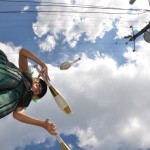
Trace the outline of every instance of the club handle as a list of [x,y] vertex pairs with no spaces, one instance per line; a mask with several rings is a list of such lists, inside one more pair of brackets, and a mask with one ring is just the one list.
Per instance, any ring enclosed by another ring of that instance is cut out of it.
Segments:
[[[62,95],[60,95],[60,93],[51,85],[49,81],[46,81],[46,79],[44,75],[41,75],[41,76],[48,86],[53,96],[55,101],[60,108],[67,114],[68,114],[72,113],[71,109],[68,103]],[[37,63],[35,66],[34,64],[34,68],[36,68],[36,69],[40,75],[40,73],[41,73],[39,68],[38,67]]]
[[[61,144],[63,141],[58,132],[56,135],[55,135],[59,143]],[[47,118],[45,122],[50,123],[51,123],[51,122],[49,118]]]
[[[49,88],[51,85],[49,81],[47,81],[44,75],[41,75],[42,78],[46,83]],[[37,64],[33,66],[35,67],[33,68],[37,68],[36,69],[39,74],[41,74],[41,72]]]
[[79,58],[70,63],[71,65],[80,60],[81,60],[80,56]]
[[63,141],[59,134],[57,134],[55,135],[57,139],[60,144],[64,142]]

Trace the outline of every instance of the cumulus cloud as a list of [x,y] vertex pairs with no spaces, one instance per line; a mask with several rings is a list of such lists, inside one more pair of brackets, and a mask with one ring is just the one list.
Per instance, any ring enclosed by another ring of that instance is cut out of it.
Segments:
[[92,150],[94,148],[95,150],[95,146],[96,148],[98,144],[99,146],[99,141],[98,140],[95,136],[92,130],[93,129],[89,127],[86,131],[85,131],[78,129],[76,132],[76,134],[80,140],[81,141],[77,144],[82,148],[83,148],[87,150]]
[[[91,145],[87,144],[84,139],[81,135],[85,133],[85,138],[88,133],[88,128],[90,127],[93,136],[89,136],[90,142],[94,137],[95,145],[94,150],[104,149],[103,150],[111,149],[115,150],[121,148],[128,149],[132,150],[137,148],[147,148],[150,146],[150,142],[148,138],[149,136],[149,108],[150,100],[149,90],[150,74],[149,67],[150,65],[148,51],[146,54],[142,51],[144,50],[146,45],[142,42],[138,44],[140,45],[139,51],[134,53],[130,51],[126,52],[123,56],[128,60],[127,63],[119,67],[116,61],[111,58],[107,56],[93,60],[83,57],[82,60],[77,68],[72,68],[66,72],[61,73],[62,80],[58,74],[52,75],[56,79],[55,83],[67,97],[73,108],[74,112],[70,122],[67,127],[70,126],[79,127],[82,134],[76,133],[80,140],[80,144],[84,147],[92,146],[94,145],[91,141]],[[62,121],[60,124],[66,128]],[[97,145],[96,141],[99,141],[99,144]],[[68,80],[64,81],[65,77]],[[84,141],[86,143],[81,143]],[[66,119],[64,122],[66,123]]]
[[[94,42],[98,38],[102,38],[108,32],[114,28],[117,30],[115,38],[121,38],[125,36],[125,32],[128,35],[132,33],[130,26],[133,25],[135,30],[138,30],[145,26],[149,19],[149,15],[143,13],[142,9],[149,9],[148,1],[146,0],[139,4],[138,0],[134,5],[129,5],[129,1],[123,1],[117,0],[113,1],[109,0],[103,1],[86,1],[81,0],[71,1],[66,0],[62,5],[61,1],[56,3],[55,1],[51,1],[57,5],[53,6],[46,7],[44,6],[38,6],[37,9],[39,11],[53,11],[50,13],[44,13],[38,12],[37,18],[37,22],[33,23],[33,29],[35,34],[40,38],[50,33],[50,34],[54,35],[56,41],[58,39],[58,35],[64,35],[64,41],[68,43],[72,49],[75,47],[80,39],[81,36],[86,35],[84,40]],[[130,11],[127,9],[141,9],[141,11]],[[135,15],[124,14],[129,13],[135,13]],[[114,9],[116,8],[122,8],[126,10]],[[104,7],[106,8],[108,7],[113,9],[103,9]],[[66,13],[62,12],[66,10]],[[42,3],[44,1],[41,1],[41,5]],[[47,41],[47,38],[44,39]],[[75,13],[68,13],[73,12]],[[95,13],[100,12],[102,13]]]
[[0,49],[5,52],[5,53],[9,59],[9,61],[13,62],[14,64],[18,66],[18,53],[21,48],[21,46],[16,46],[11,42],[1,43],[0,41]]
[[53,49],[55,48],[56,42],[53,36],[48,35],[45,41],[41,42],[40,41],[39,47],[44,51],[49,51],[49,52]]
[[29,6],[25,6],[22,11],[26,11],[29,10],[30,7]]
[[[98,56],[93,60],[83,55],[82,57],[82,61],[79,62],[78,67],[73,67],[66,71],[61,71],[57,68],[49,64],[48,67],[52,82],[66,98],[70,104],[74,112],[72,116],[66,116],[57,106],[49,92],[39,104],[32,103],[30,107],[27,109],[27,113],[33,116],[43,120],[49,117],[58,125],[58,130],[62,133],[68,134],[73,133],[79,138],[79,146],[85,149],[100,150],[98,149],[108,150],[127,149],[131,150],[140,148],[145,149],[150,147],[150,130],[149,126],[150,122],[150,115],[149,111],[150,99],[149,91],[150,87],[150,73],[149,66],[150,66],[149,44],[142,40],[137,44],[138,48],[137,52],[133,53],[129,47],[124,56],[128,62],[122,66],[118,66],[116,61],[110,57],[105,55],[102,57]],[[28,144],[44,142],[43,141],[50,136],[44,130],[37,127],[27,126],[12,119],[11,115],[0,121],[0,141],[1,149],[6,149],[13,150],[17,147],[23,147]],[[11,61],[18,65],[17,59],[20,46],[17,47],[11,43],[4,44],[0,42],[0,47],[7,55],[10,61]],[[70,44],[75,44],[71,41],[75,36],[74,27],[64,31],[60,26],[59,30],[53,27],[53,31],[49,31],[49,26],[43,30],[36,31],[41,36],[50,32],[54,32],[54,34],[62,30],[63,34],[66,35],[66,41],[70,42]],[[46,40],[41,42],[41,48],[50,52],[53,48],[47,46],[53,44],[55,45],[54,38],[47,36]],[[87,31],[87,39],[93,40],[99,35],[103,36],[104,32],[100,34],[90,30],[87,26],[84,31]],[[124,17],[117,23],[118,29],[118,39],[126,33],[127,33],[125,29],[122,33],[122,28],[119,28],[119,26],[125,25]],[[77,42],[83,32],[79,30],[79,33],[74,41]],[[54,144],[55,138],[50,137],[52,142],[51,144]],[[143,19],[147,21],[147,16]],[[140,24],[138,29],[144,24]],[[89,25],[91,20],[87,21]],[[129,28],[128,33],[131,31]],[[66,25],[64,20],[64,25]],[[131,24],[128,23],[127,26]]]

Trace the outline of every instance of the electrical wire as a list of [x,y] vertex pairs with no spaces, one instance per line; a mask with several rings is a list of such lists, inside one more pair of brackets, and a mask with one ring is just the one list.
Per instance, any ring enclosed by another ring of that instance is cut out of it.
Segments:
[[0,11],[0,14],[13,14],[20,13],[18,14],[23,14],[27,13],[25,14],[30,13],[28,14],[33,13],[71,13],[75,14],[73,13],[77,14],[75,13],[84,14],[110,14],[108,15],[113,14],[128,15],[135,15],[144,14],[142,13],[131,13],[127,12],[125,13],[121,13],[117,12],[119,13],[115,12],[117,13],[113,12],[115,13],[111,12],[106,12],[94,11],[96,12],[92,11],[84,11],[86,12],[80,11],[66,11],[68,10],[60,11],[55,11],[57,10],[53,11],[53,10],[48,11],[36,10],[37,11],[33,10],[19,11],[13,10],[15,11],[10,11],[12,10],[8,11]]
[[[12,22],[10,23],[17,22],[32,22],[36,20],[32,19],[23,19],[25,18],[17,19],[13,19],[7,18],[9,19],[6,18],[4,19],[0,19],[0,21],[1,23],[6,22]],[[96,21],[96,22],[101,20],[104,21],[102,20],[110,21],[114,19],[110,18],[105,18],[99,17],[95,17],[95,20],[94,17],[90,17],[92,18],[88,18],[84,19],[83,23],[85,23],[87,21]],[[48,19],[42,18],[44,19],[40,19],[40,21],[44,21],[55,22],[60,22],[61,24],[61,22],[65,21],[69,21],[69,19],[63,19],[63,21],[62,20]],[[146,22],[140,21],[135,21],[124,19],[121,20],[123,21],[135,23],[139,23],[148,24],[149,22],[144,21]],[[75,16],[78,18],[80,18],[80,16]],[[104,24],[107,22],[103,22]]]
[[[18,25],[14,24],[13,26],[13,24],[9,25],[6,25],[1,23],[0,26],[0,28],[4,28],[5,29],[6,28],[7,29],[11,28],[9,29],[14,28],[31,28],[32,24],[30,25],[21,25],[21,27],[18,23]],[[112,26],[104,25],[95,25],[91,26],[93,25],[89,25],[83,26],[82,25],[78,27],[81,28],[90,27],[93,31],[98,30],[95,28],[100,27],[110,28]],[[116,26],[119,28],[129,28],[130,30],[130,27],[124,26]],[[36,25],[36,27],[46,27],[43,25]],[[51,25],[49,26],[50,28],[55,27],[54,25]],[[141,29],[141,27],[136,26],[136,29]],[[68,27],[71,27],[71,25],[68,25]],[[79,30],[80,32],[80,29]]]
[[[83,52],[82,53],[84,52],[85,53],[93,53],[93,54],[97,52],[102,53],[100,54],[107,53],[122,53],[127,52],[123,50],[122,51],[120,50],[95,50],[97,51],[89,50],[82,50],[74,51],[70,51],[66,50],[68,51],[64,50],[66,51],[55,51],[55,53],[63,54],[66,53],[77,53],[75,54]],[[150,54],[150,50],[148,49],[143,49],[142,51],[138,51],[134,52],[131,50],[132,51],[127,51],[129,53],[134,53],[138,52],[136,53]],[[15,55],[20,53],[13,53],[15,52],[12,53],[8,52],[10,53],[5,52],[6,55]],[[46,53],[49,53],[47,50]]]
[[[30,4],[28,5],[31,6],[29,5],[33,6],[31,4],[36,4],[36,6],[52,6],[67,7],[75,7],[79,8],[77,7],[82,8],[90,8],[94,9],[92,8],[97,9],[108,9],[119,10],[123,10],[130,11],[128,10],[137,11],[147,11],[149,12],[150,10],[148,9],[133,9],[135,8],[131,9],[122,8],[112,7],[107,7],[101,6],[91,5],[75,4],[61,3],[47,2],[49,1],[45,2],[47,1],[43,2],[45,1],[40,2],[36,1],[15,1],[11,0],[13,1],[9,0],[0,0],[0,2],[8,2],[15,3],[13,2],[17,3],[15,2],[20,3],[32,3]],[[46,3],[48,5],[43,5],[42,3]],[[13,4],[16,5],[18,4]]]
[[[50,6],[55,7],[53,6],[58,7],[69,7],[76,8],[80,8],[84,9],[82,8],[93,9],[100,9],[113,10],[117,10],[132,11],[140,11],[149,12],[150,10],[146,9],[127,9],[123,8],[109,7],[100,6],[88,5],[74,4],[70,5],[72,4],[63,3],[59,3],[45,2],[28,1],[27,1],[12,1],[6,0],[8,1],[0,1],[1,2],[5,2],[5,4],[0,4],[0,6],[10,6],[8,5],[13,6],[11,5],[16,6],[23,6],[19,4],[18,3],[24,3],[22,2],[27,3],[32,3],[27,5],[32,6]],[[6,2],[13,3],[15,4],[6,4]],[[49,3],[45,5],[44,5],[41,3]],[[18,4],[14,3],[14,2],[18,2],[16,3]],[[28,4],[23,4],[26,5]],[[37,5],[32,5],[35,4]]]
[[[65,3],[63,5],[59,3],[53,3],[51,4],[45,4],[47,5],[43,4],[29,4],[27,5],[30,6],[41,6],[52,7],[56,6],[54,7],[63,7],[76,8],[80,8],[95,9],[102,9],[111,10],[115,10],[130,11],[145,11],[149,12],[150,10],[148,9],[133,9],[135,8],[131,9],[120,8],[114,7],[107,7],[101,6],[87,5],[75,4],[77,5],[68,5],[70,4],[64,5]],[[28,4],[26,4],[19,4],[13,3],[15,4],[0,4],[0,6],[23,6]]]
[[[5,2],[5,4],[4,3],[2,4],[0,3],[0,7],[3,6],[23,6],[27,4],[30,6],[41,6],[48,7],[46,6],[55,7],[59,7],[76,8],[80,8],[83,10],[81,11],[75,10],[77,11],[69,10],[59,10],[51,11],[47,10],[43,11],[39,10],[30,10],[22,11],[16,10],[0,11],[0,14],[28,14],[43,13],[47,13],[47,15],[54,15],[54,13],[58,14],[58,13],[62,15],[62,14],[66,13],[73,14],[79,14],[77,13],[84,14],[104,14],[111,15],[115,14],[124,15],[138,15],[146,13],[150,11],[150,10],[144,9],[126,9],[122,8],[108,7],[100,6],[86,5],[82,5],[78,4],[72,5],[65,3],[58,3],[44,2],[30,1],[25,1],[3,0],[5,1],[0,0],[0,2],[1,2]],[[112,45],[116,45],[127,44],[125,43],[121,43],[117,42],[113,43],[105,42],[107,43],[101,42],[103,43],[96,43],[96,45],[106,45],[110,44]],[[105,52],[112,52],[117,53],[121,52],[122,54],[122,51],[112,51],[107,50],[109,51],[102,51]],[[103,11],[95,11],[98,9],[103,10],[107,10],[107,12]],[[86,9],[93,9],[95,10],[93,11],[86,11]],[[88,45],[86,44],[88,43],[84,43],[78,42],[79,45],[84,44]],[[119,11],[121,12],[113,12],[112,12],[112,10]],[[7,5],[6,2],[10,2]],[[108,12],[108,10],[111,10],[111,12]],[[127,12],[122,12],[123,11],[129,11]],[[23,4],[19,4],[20,3],[25,3]],[[11,5],[10,3],[14,3],[12,4]],[[94,27],[96,27],[97,26],[92,26]],[[92,27],[91,26],[87,26],[90,27]],[[136,11],[138,12],[133,12]],[[71,52],[73,51],[68,51]],[[16,2],[17,4],[15,4]],[[13,27],[12,25],[11,27]],[[22,25],[21,27],[23,27]],[[107,27],[106,25],[105,27]],[[101,50],[100,52],[102,52]]]

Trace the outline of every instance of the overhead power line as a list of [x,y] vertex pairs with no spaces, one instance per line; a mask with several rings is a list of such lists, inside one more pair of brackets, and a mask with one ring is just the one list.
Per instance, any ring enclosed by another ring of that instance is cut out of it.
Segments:
[[[0,6],[7,6],[11,5],[9,6],[13,5],[15,6],[26,5],[28,4],[30,6],[50,6],[55,7],[53,6],[58,7],[65,7],[78,8],[82,8],[95,9],[99,9],[114,10],[130,11],[147,11],[149,12],[150,10],[148,9],[128,9],[124,8],[110,7],[101,6],[91,5],[74,4],[60,3],[48,2],[44,1],[46,2],[30,1],[18,1],[4,0],[0,0],[0,2],[4,2],[0,4]],[[10,3],[7,3],[8,2]],[[25,4],[22,4],[23,3]]]
[[[1,23],[5,23],[12,22],[10,23],[23,22],[32,22],[37,20],[31,19],[22,19],[24,18],[18,19],[14,19],[6,18],[4,19],[0,19],[1,24],[0,25],[4,25]],[[83,24],[81,23],[86,24],[86,21],[90,21],[99,22],[100,20],[104,21],[105,19],[107,22],[102,22],[104,26],[106,24],[107,24],[108,21],[110,21],[113,19],[111,18],[97,17],[93,18],[95,17],[91,17],[87,18],[82,22],[79,23]],[[57,22],[61,23],[62,22],[66,21],[70,21],[69,19],[57,20],[53,18],[54,19],[48,19],[42,18],[44,19],[40,19],[40,21],[44,21]],[[149,21],[145,22],[147,21],[138,20],[140,21],[135,21],[124,19],[121,20],[123,21],[135,23],[141,23],[145,24],[149,23]],[[131,27],[119,26],[122,27],[129,28]],[[138,27],[141,28],[141,27],[142,26]],[[79,17],[78,15],[77,17]]]
[[113,12],[107,12],[93,11],[84,11],[86,12],[80,11],[64,11],[66,10],[62,11],[45,11],[35,10],[37,11],[31,10],[23,11],[19,11],[13,10],[15,11],[0,11],[0,14],[9,14],[24,13],[40,13],[38,12],[43,13],[73,13],[88,14],[115,14],[130,15],[135,15],[144,14],[142,13],[127,13],[129,12],[125,13],[121,13],[117,12],[119,13],[115,12],[117,13]]
[[[94,51],[90,50],[79,50],[77,51],[73,50],[75,51],[69,50],[71,51],[68,50],[66,51],[55,51],[55,53],[63,54],[66,53],[77,53],[75,54],[83,52],[86,53],[93,53],[100,52],[101,54],[106,53],[122,53],[125,51],[123,50],[98,50]],[[150,55],[150,53],[149,49],[142,49],[142,51],[137,51],[137,53],[144,54],[147,54],[144,56],[146,56]],[[16,55],[20,53],[7,53],[6,51],[6,55]],[[128,51],[128,53],[132,53],[134,52],[132,51]],[[135,54],[136,54],[136,52],[133,53]],[[48,52],[47,50],[46,52]]]
[[[98,6],[90,5],[73,4],[61,3],[55,3],[49,2],[43,1],[45,2],[31,1],[26,1],[4,0],[0,0],[0,8],[2,8],[4,6],[22,6],[26,5],[31,6],[44,6],[43,11],[41,10],[27,10],[23,11],[15,9],[13,8],[19,8],[17,7],[12,7],[13,10],[10,9],[6,11],[7,10],[1,9],[4,11],[0,11],[0,14],[30,14],[41,13],[45,14],[52,15],[52,13],[58,14],[59,12],[59,15],[65,14],[66,15],[71,14],[69,15],[76,14],[86,14],[90,16],[89,14],[106,14],[111,15],[115,14],[124,15],[137,15],[145,13],[150,11],[150,10],[144,9],[130,9],[111,7]],[[63,7],[69,8],[71,9],[57,10],[59,9],[50,10],[52,9],[47,9],[47,7],[55,7],[53,8],[60,7],[60,8]],[[113,44],[116,44],[117,45],[122,44],[126,44],[124,43],[116,43]],[[99,43],[100,44],[109,44],[109,43]],[[75,8],[75,10],[73,10],[70,8]],[[93,16],[98,16],[96,15],[95,15]],[[113,43],[110,43],[112,45]],[[104,10],[102,11],[99,10]],[[21,27],[23,27],[22,25]],[[94,25],[93,27],[95,27]],[[79,8],[81,9],[78,9]],[[123,12],[124,11],[126,12]],[[106,28],[106,25],[105,26]]]

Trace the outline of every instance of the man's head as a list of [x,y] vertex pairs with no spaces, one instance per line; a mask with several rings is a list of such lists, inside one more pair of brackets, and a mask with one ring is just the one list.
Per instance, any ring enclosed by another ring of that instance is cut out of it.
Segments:
[[38,99],[41,98],[46,94],[47,90],[47,85],[42,79],[38,78],[33,78],[32,90],[34,94],[34,99]]

